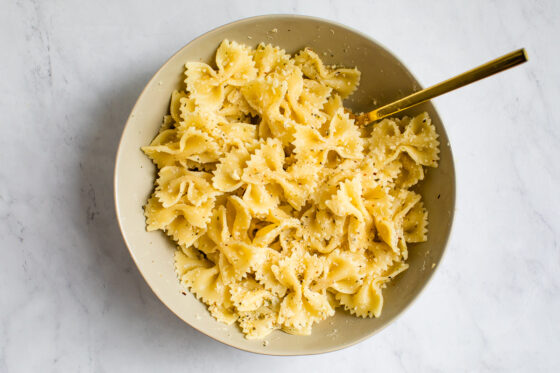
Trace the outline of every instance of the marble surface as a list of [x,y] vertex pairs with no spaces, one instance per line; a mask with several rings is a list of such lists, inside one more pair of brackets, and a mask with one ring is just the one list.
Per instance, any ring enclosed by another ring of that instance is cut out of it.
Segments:
[[[0,96],[0,161],[0,231],[2,255],[0,262],[0,371],[19,372],[201,371],[277,372],[344,371],[560,371],[560,193],[559,141],[560,53],[558,46],[560,3],[556,1],[393,1],[202,1],[89,1],[3,1],[0,16],[1,75]],[[148,79],[169,56],[194,37],[210,29],[239,18],[266,13],[297,13],[329,18],[357,28],[383,43],[404,61],[423,84],[431,84],[516,48],[527,47],[530,63],[435,100],[447,128],[455,156],[458,184],[457,208],[453,235],[441,267],[422,296],[398,321],[374,337],[346,350],[319,356],[290,358],[260,356],[242,352],[215,342],[181,322],[159,302],[141,278],[124,245],[115,220],[112,183],[114,158],[119,137],[130,109]]]

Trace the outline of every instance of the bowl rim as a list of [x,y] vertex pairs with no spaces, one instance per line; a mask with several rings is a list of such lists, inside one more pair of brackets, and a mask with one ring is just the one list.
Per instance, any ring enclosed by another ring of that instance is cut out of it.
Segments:
[[[442,253],[434,269],[428,272],[426,280],[411,300],[395,315],[379,328],[372,332],[349,342],[339,344],[319,351],[296,353],[282,353],[257,351],[246,347],[234,345],[223,339],[209,335],[177,314],[167,303],[165,299],[156,292],[146,277],[127,239],[121,219],[118,197],[118,161],[121,155],[123,139],[127,128],[130,124],[131,119],[140,99],[159,73],[184,49],[194,42],[221,30],[244,22],[272,20],[279,17],[296,19],[317,21],[331,24],[359,35],[377,45],[403,66],[406,72],[416,84],[419,89],[424,88],[409,70],[407,66],[384,45],[369,35],[342,23],[325,18],[298,14],[280,13],[273,13],[242,18],[213,28],[194,38],[180,48],[162,64],[147,82],[133,105],[122,131],[115,156],[113,178],[113,193],[116,217],[121,235],[128,250],[140,274],[148,286],[159,300],[177,317],[196,331],[214,340],[239,350],[259,355],[274,356],[300,356],[319,355],[344,349],[355,345],[368,339],[384,330],[402,316],[417,300],[424,291],[445,258],[447,251],[447,247],[453,235],[454,220],[456,208],[457,178],[452,148],[449,144],[450,161],[451,169],[454,182],[452,186],[449,231],[443,245]],[[439,117],[444,130],[443,120],[433,101],[428,101]]]

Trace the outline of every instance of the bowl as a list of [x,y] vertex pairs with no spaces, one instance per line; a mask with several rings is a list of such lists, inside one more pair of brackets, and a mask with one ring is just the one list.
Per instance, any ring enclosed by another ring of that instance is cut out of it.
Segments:
[[180,286],[173,267],[174,245],[163,232],[147,232],[142,209],[154,187],[156,169],[150,160],[141,152],[140,147],[149,144],[158,132],[163,115],[168,113],[171,92],[183,84],[184,63],[188,61],[212,61],[218,46],[224,38],[253,46],[261,42],[280,46],[292,53],[309,46],[320,55],[326,63],[358,68],[362,73],[360,87],[345,104],[356,112],[370,110],[421,88],[418,82],[400,61],[381,45],[364,34],[332,21],[304,16],[288,15],[268,15],[244,19],[219,27],[193,40],[175,54],[156,72],[139,97],[130,115],[123,132],[116,158],[114,185],[116,212],[122,234],[130,252],[141,273],[152,290],[169,309],[188,324],[204,334],[228,345],[251,352],[275,355],[298,355],[322,353],[347,347],[371,336],[389,324],[409,306],[430,280],[442,257],[450,234],[455,204],[455,176],[451,150],[443,124],[433,105],[426,103],[411,109],[402,115],[414,115],[427,110],[440,137],[440,163],[438,169],[430,169],[419,188],[429,215],[428,242],[410,245],[408,261],[410,268],[391,282],[384,291],[384,308],[380,318],[364,319],[355,317],[339,308],[335,316],[315,325],[311,336],[295,336],[277,330],[263,340],[247,340],[235,325],[227,326],[218,322],[210,316],[205,305]]

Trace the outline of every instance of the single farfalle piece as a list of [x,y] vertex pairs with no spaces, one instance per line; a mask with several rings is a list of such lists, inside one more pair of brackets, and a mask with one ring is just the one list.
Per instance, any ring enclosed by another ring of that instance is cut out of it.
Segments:
[[423,166],[436,167],[439,159],[439,143],[437,139],[438,136],[427,113],[423,113],[412,118],[404,118],[399,120],[393,119],[384,119],[380,122],[375,124],[368,139],[368,147],[377,160],[380,167],[388,164],[397,158],[401,153],[405,152],[418,164]]
[[252,50],[248,47],[234,41],[230,41],[226,39],[220,45],[216,53],[216,64],[218,68],[220,78],[229,85],[238,86],[243,86],[246,82],[255,78],[257,73],[252,56]]
[[329,152],[333,152],[344,159],[361,159],[364,157],[363,152],[363,140],[357,127],[354,122],[343,109],[338,109],[324,130],[318,130],[308,126],[299,125],[295,127],[296,134],[296,138],[293,143],[295,147],[295,152],[317,160],[323,164],[326,162]]
[[402,225],[403,233],[405,241],[410,243],[423,242],[427,241],[427,232],[428,214],[421,201],[417,202],[404,216]]
[[365,220],[371,218],[364,205],[362,197],[362,190],[361,175],[359,174],[352,179],[346,180],[337,185],[337,192],[333,195],[331,199],[326,202],[326,206],[336,215],[341,216],[353,216],[360,220]]
[[288,65],[293,63],[289,55],[284,51],[286,50],[268,44],[260,43],[253,53],[253,59],[258,72],[258,77],[263,77],[268,74],[277,70],[282,70]]
[[253,279],[251,278],[247,278],[230,286],[231,299],[236,309],[241,312],[254,311],[258,309],[274,298],[273,294],[262,285]]
[[399,262],[384,272],[382,276],[367,276],[355,294],[336,293],[336,298],[345,309],[356,316],[363,317],[380,317],[383,305],[383,300],[382,289],[390,280],[409,267],[406,263]]
[[222,117],[229,122],[234,122],[251,123],[252,118],[256,116],[256,112],[253,110],[245,99],[241,92],[240,87],[232,86],[226,86],[224,94],[225,98],[221,108],[217,111],[217,115]]
[[403,258],[400,252],[393,250],[389,245],[382,241],[370,241],[366,250],[363,252],[361,265],[365,268],[365,274],[376,277],[382,276],[383,273],[396,263],[401,262]]
[[182,161],[190,160],[203,163],[214,162],[218,160],[221,154],[220,147],[212,137],[205,133],[193,127],[184,127],[180,127],[166,130],[160,133],[152,142],[149,146],[142,147],[143,152],[147,155],[161,168],[167,166],[178,165]]
[[239,86],[243,86],[247,80],[251,80],[255,77],[257,72],[252,58],[250,49],[233,41],[224,40],[220,45],[216,54],[216,63],[218,70],[214,70],[211,66],[201,62],[190,62],[186,64],[186,77],[185,82],[188,90],[198,106],[203,110],[210,111],[215,110],[219,110],[224,101],[226,92],[226,85]]
[[188,249],[182,251],[178,250],[175,254],[175,266],[176,272],[182,284],[186,287],[199,299],[208,305],[211,315],[219,321],[229,325],[236,321],[238,316],[231,298],[230,287],[225,283],[217,266],[206,260],[201,258],[199,253],[192,249]]
[[323,254],[327,254],[341,246],[344,234],[344,228],[346,221],[345,217],[337,216],[327,209],[318,209],[315,205],[306,210],[300,218],[302,226],[301,233],[301,237],[309,246],[312,251]]
[[224,83],[218,73],[212,67],[205,63],[199,62],[190,62],[186,64],[186,77],[185,82],[190,93],[196,104],[200,107],[206,110],[217,110],[222,104],[225,97],[224,87]]
[[439,159],[439,141],[437,140],[438,136],[434,127],[427,113],[425,112],[412,118],[405,128],[403,135],[404,140],[401,145],[411,158],[419,164],[431,167],[437,167],[437,162]]
[[318,54],[313,51],[309,48],[306,48],[295,56],[295,63],[309,79],[315,80],[331,88],[343,98],[347,97],[355,91],[360,81],[361,73],[356,69],[328,67],[324,65]]
[[396,161],[400,163],[399,172],[395,180],[394,179],[395,184],[402,188],[409,188],[415,185],[420,181],[423,180],[425,175],[424,170],[421,164],[417,163],[406,153],[401,153]]
[[269,247],[263,249],[264,253],[264,259],[260,266],[255,269],[255,277],[257,281],[274,294],[279,297],[283,297],[286,293],[288,289],[285,284],[278,279],[275,274],[272,268],[277,268],[278,265],[283,256],[280,252]]
[[[356,171],[360,168],[360,160],[343,160],[334,167],[322,167],[319,172],[319,178],[322,182],[319,183],[311,198],[318,208],[323,209],[327,209],[326,202],[335,194],[340,183],[352,178],[356,175]],[[370,187],[366,183],[365,187]]]
[[327,119],[327,114],[322,111],[323,107],[331,93],[331,88],[316,81],[308,79],[304,79],[302,72],[299,68],[292,66],[285,79],[287,83],[286,101],[289,105],[290,117],[300,124],[318,129]]
[[190,102],[194,102],[194,100],[190,99],[188,94],[183,91],[174,90],[172,94],[170,104],[170,115],[175,122],[178,123],[182,121],[182,112],[186,110]]
[[213,185],[217,190],[224,192],[231,192],[237,189],[243,185],[242,177],[246,164],[250,157],[249,153],[244,147],[240,148],[234,149],[221,158],[214,172]]
[[310,289],[312,282],[319,280],[324,271],[325,265],[324,259],[314,255],[300,251],[295,251],[290,256],[283,259],[275,266],[272,269],[276,277],[288,290],[281,304],[278,319],[284,330],[293,334],[305,335],[309,334],[313,324],[326,318],[334,314],[334,309],[330,304],[325,290],[319,291]]
[[266,76],[268,77],[258,79],[248,82],[241,88],[241,92],[248,103],[263,119],[267,119],[271,117],[276,117],[280,115],[280,105],[286,93],[288,87],[286,82],[278,79],[272,76]]
[[269,212],[277,207],[280,200],[279,194],[274,190],[273,186],[264,184],[256,184],[248,183],[242,198],[253,215],[259,217],[268,215]]
[[296,158],[296,162],[289,165],[286,164],[285,152],[280,140],[270,138],[265,141],[261,142],[260,146],[251,157],[248,162],[242,178],[245,183],[264,186],[271,183],[277,185],[282,189],[285,199],[291,206],[297,210],[301,209],[309,198],[316,186],[319,168],[320,164],[318,164],[312,160]]
[[255,231],[254,237],[252,242],[255,246],[262,247],[269,247],[279,236],[283,230],[293,228],[299,226],[299,220],[294,218],[289,217],[278,219],[273,218],[269,217],[270,220],[275,220]]
[[366,273],[366,269],[363,263],[363,254],[359,253],[354,253],[338,249],[329,254],[326,259],[326,266],[324,278],[319,282],[320,288],[327,288],[338,293],[349,294],[355,294],[362,284],[362,280]]
[[293,138],[293,129],[290,120],[283,115],[281,106],[284,100],[288,87],[287,83],[285,79],[281,79],[276,75],[271,74],[263,78],[260,78],[247,83],[241,90],[244,97],[251,107],[260,117],[260,122],[258,125],[258,130],[260,138],[273,137],[281,140],[284,144],[288,144]]
[[252,124],[237,122],[223,122],[221,121],[217,123],[216,129],[219,131],[219,135],[223,144],[228,148],[232,150],[235,148],[244,148],[250,151],[254,149],[258,144],[258,140],[257,127]]
[[247,339],[260,339],[265,337],[271,333],[274,330],[279,328],[278,323],[278,311],[276,310],[277,306],[273,305],[267,305],[251,311],[239,311],[239,325],[242,331],[245,335]]
[[403,232],[403,220],[406,215],[420,200],[421,196],[411,191],[401,189],[385,200],[385,203],[380,203],[373,207],[375,220],[375,226],[377,230],[379,238],[396,251],[399,251],[398,244],[399,240],[404,239]]
[[145,214],[147,218],[148,230],[166,229],[168,225],[176,219],[181,217],[193,226],[200,228],[205,228],[206,224],[211,213],[214,201],[210,200],[201,206],[196,206],[184,203],[177,203],[167,208],[164,207],[156,196],[151,197],[145,207]]
[[251,216],[246,206],[242,200],[235,196],[228,197],[228,204],[220,206],[216,209],[208,226],[208,237],[216,244],[217,248],[224,256],[228,263],[232,266],[233,272],[233,277],[238,280],[247,276],[248,272],[262,261],[263,257],[263,253],[250,242],[247,233],[250,224]]
[[159,172],[156,182],[156,189],[154,194],[159,200],[164,208],[168,208],[184,200],[195,206],[199,206],[205,202],[216,197],[220,193],[211,186],[212,174],[207,172],[199,171],[191,171],[183,167],[171,166],[165,166]]
[[362,149],[363,151],[363,142],[358,129],[354,122],[354,120],[350,118],[348,113],[345,113],[343,109],[338,109],[334,115],[329,125],[326,136],[328,142],[330,146],[330,150],[337,152],[342,158],[355,159],[359,159],[363,158]]

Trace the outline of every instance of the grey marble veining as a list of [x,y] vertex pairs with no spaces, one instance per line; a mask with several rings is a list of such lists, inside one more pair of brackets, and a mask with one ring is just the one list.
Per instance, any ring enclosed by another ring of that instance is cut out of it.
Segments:
[[[560,52],[558,46],[560,3],[555,1],[428,1],[373,2],[369,1],[174,1],[160,3],[142,0],[86,2],[36,1],[3,1],[0,13],[1,76],[0,97],[0,235],[2,254],[0,265],[0,372],[46,371],[74,372],[145,371],[340,371],[352,367],[354,371],[560,371],[560,194],[559,138]],[[434,83],[513,49],[527,47],[530,63],[435,100],[449,134],[457,167],[458,201],[453,235],[438,273],[420,298],[397,322],[373,338],[345,350],[321,356],[290,358],[274,358],[244,353],[211,340],[184,324],[159,302],[138,273],[122,241],[114,216],[112,180],[115,151],[125,120],[143,86],[162,63],[189,40],[214,27],[239,18],[266,13],[299,13],[329,18],[357,28],[383,43],[402,59],[424,85]]]

